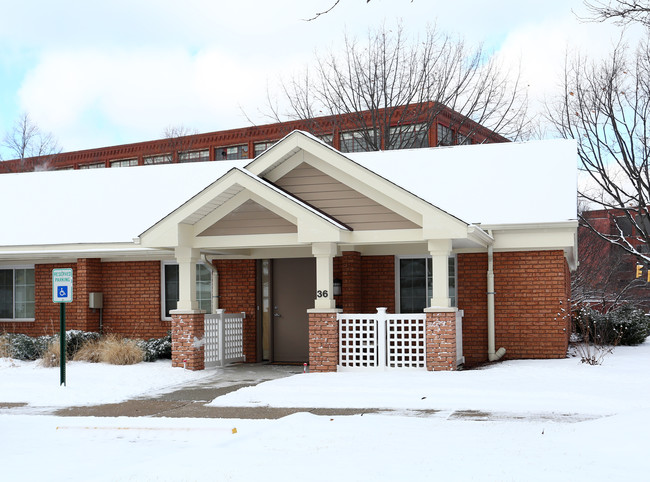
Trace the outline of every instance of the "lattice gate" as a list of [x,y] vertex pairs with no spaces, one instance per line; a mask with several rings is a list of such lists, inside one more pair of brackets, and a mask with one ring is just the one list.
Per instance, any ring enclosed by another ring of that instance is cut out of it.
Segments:
[[378,308],[377,314],[338,314],[339,330],[339,369],[343,371],[348,370],[412,368],[426,370],[426,314],[387,314],[385,308]]
[[216,314],[206,314],[204,324],[204,334],[205,338],[204,355],[204,360],[206,368],[220,366],[224,366],[230,363],[245,361],[243,350],[243,322],[245,315],[244,313],[227,313],[223,310],[217,310]]

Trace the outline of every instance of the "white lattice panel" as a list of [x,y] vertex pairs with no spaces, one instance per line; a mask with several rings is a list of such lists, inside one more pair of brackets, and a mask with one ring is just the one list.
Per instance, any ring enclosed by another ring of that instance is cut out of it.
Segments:
[[425,315],[400,315],[409,317],[401,318],[399,314],[394,317],[389,317],[386,321],[386,340],[387,346],[386,353],[387,355],[386,366],[390,368],[419,368],[426,369],[426,342],[425,319]]
[[243,347],[243,318],[242,314],[224,314],[224,356],[226,363],[244,360]]
[[214,314],[206,314],[204,321],[204,335],[205,339],[204,352],[205,367],[223,366],[230,363],[244,361],[245,359],[243,352],[243,322],[245,315],[244,313],[224,313],[222,309]]
[[339,315],[339,363],[341,368],[374,368],[378,366],[377,336],[377,323],[376,319],[364,317],[360,317],[357,315]]
[[205,338],[204,353],[205,366],[215,366],[220,364],[221,359],[219,347],[219,322],[220,316],[216,314],[206,314],[204,321],[204,334]]

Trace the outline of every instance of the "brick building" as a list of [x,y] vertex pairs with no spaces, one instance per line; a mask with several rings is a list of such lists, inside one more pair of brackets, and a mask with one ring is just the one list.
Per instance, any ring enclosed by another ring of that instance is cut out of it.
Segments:
[[[47,169],[78,169],[103,168],[190,162],[253,159],[293,130],[302,130],[310,133],[342,152],[377,150],[372,144],[381,149],[396,149],[506,142],[507,139],[444,106],[437,104],[428,105],[416,104],[406,109],[399,108],[392,112],[388,132],[381,132],[381,127],[377,125],[372,130],[373,122],[368,111],[356,116],[348,115],[319,117],[304,121],[294,121],[168,138],[131,144],[60,153],[55,155],[0,162],[0,173],[20,172]],[[379,145],[366,134],[377,131]],[[380,109],[377,114],[383,118],[384,111]]]
[[[650,271],[648,266],[643,266],[636,257],[623,249],[601,238],[583,223],[578,227],[578,241],[580,257],[580,263],[575,276],[573,289],[575,299],[596,307],[605,311],[623,304],[631,304],[650,312]],[[600,209],[582,212],[582,215],[593,228],[606,235],[617,236],[621,232],[632,245],[637,247],[640,253],[647,253],[647,246],[640,240],[634,227],[622,209]]]
[[[469,366],[501,358],[564,358],[569,338],[568,302],[570,285],[569,270],[576,266],[575,145],[572,141],[491,144],[344,154],[312,135],[295,130],[252,160],[173,164],[123,169],[67,170],[0,175],[0,201],[11,208],[0,213],[0,330],[37,335],[57,330],[57,306],[53,301],[51,273],[54,268],[74,269],[74,300],[68,307],[68,328],[112,332],[149,338],[173,331],[173,365],[202,369],[206,358],[206,314],[218,309],[245,314],[241,336],[245,361],[309,362],[312,371],[327,371],[345,367],[418,366],[430,369],[455,369],[461,362]],[[89,304],[90,292],[104,295],[101,310]]]

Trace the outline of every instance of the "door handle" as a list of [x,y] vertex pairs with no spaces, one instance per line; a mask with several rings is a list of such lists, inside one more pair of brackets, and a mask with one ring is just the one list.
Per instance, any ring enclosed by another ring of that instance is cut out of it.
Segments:
[[281,317],[281,314],[280,314],[276,312],[276,313],[273,314],[274,317]]

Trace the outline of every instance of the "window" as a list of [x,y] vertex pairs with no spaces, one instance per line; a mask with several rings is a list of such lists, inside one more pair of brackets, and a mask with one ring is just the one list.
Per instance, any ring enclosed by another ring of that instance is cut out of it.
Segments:
[[278,141],[266,141],[264,142],[255,143],[254,146],[254,154],[256,158],[259,155],[264,152],[277,142]]
[[470,137],[465,135],[459,134],[458,135],[458,145],[471,145],[472,143],[472,141]]
[[110,166],[113,167],[122,167],[137,166],[138,162],[137,158],[132,158],[134,159],[128,159],[116,160],[110,161]]
[[386,149],[399,149],[420,148],[429,146],[428,137],[428,130],[425,124],[413,124],[403,126],[391,127],[389,131],[389,141]]
[[206,150],[189,151],[179,152],[179,162],[194,162],[209,161],[209,149],[204,149]]
[[172,154],[159,154],[161,155],[148,156],[144,157],[143,161],[145,165],[163,164],[172,162]]
[[[431,257],[424,257],[420,258],[400,258],[398,266],[399,271],[398,278],[399,312],[404,313],[419,313],[423,312],[424,308],[428,307],[432,296],[432,261]],[[448,281],[449,295],[451,306],[456,306],[456,257],[450,257],[448,261]]]
[[219,148],[216,148],[216,154],[215,158],[218,160],[229,160],[248,159],[248,145],[242,145],[238,146],[235,146]]
[[619,228],[622,232],[623,236],[633,236],[635,231],[631,221],[628,217],[624,216],[619,216],[615,218],[615,223],[614,230],[613,234],[619,234]]
[[437,126],[437,130],[438,146],[449,146],[453,145],[453,133],[452,129],[444,125],[438,124]]
[[326,135],[321,135],[317,136],[318,139],[327,144],[331,146],[333,146],[333,138],[334,138],[333,134],[324,134]]
[[0,268],[0,319],[7,320],[33,320],[35,311],[35,293],[34,268]]
[[98,163],[83,164],[78,166],[79,169],[90,169],[101,168],[105,168],[106,166],[104,162],[96,162]]
[[379,137],[376,130],[370,130],[366,131],[352,131],[341,133],[340,152],[363,152],[373,150],[368,140],[369,138],[373,138],[377,139],[377,145]]
[[[178,264],[164,263],[162,275],[163,276],[162,289],[162,304],[164,312],[163,318],[171,318],[170,311],[176,309],[179,298],[179,269]],[[199,309],[211,314],[212,310],[212,281],[211,270],[204,263],[197,263],[196,268],[196,293]]]

